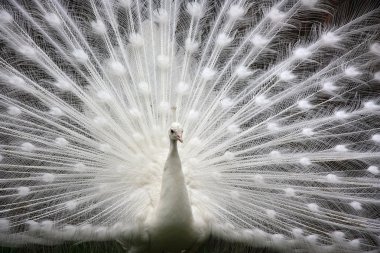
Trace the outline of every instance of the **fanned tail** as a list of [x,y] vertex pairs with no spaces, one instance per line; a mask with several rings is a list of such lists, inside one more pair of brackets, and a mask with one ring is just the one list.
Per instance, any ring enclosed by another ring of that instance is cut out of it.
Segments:
[[68,240],[99,240],[144,237],[143,227],[157,207],[162,171],[168,149],[167,129],[174,120],[183,124],[185,141],[180,147],[181,159],[197,227],[210,227],[214,236],[255,246],[274,247],[285,250],[307,248],[311,251],[334,252],[367,251],[376,250],[380,228],[378,213],[379,209],[380,103],[378,94],[380,45],[378,41],[379,19],[378,3],[352,4],[355,9],[318,0],[245,1],[109,1],[67,2],[54,0],[25,3],[10,0],[0,6],[1,67],[0,88],[0,243],[15,245],[21,243],[58,243]]

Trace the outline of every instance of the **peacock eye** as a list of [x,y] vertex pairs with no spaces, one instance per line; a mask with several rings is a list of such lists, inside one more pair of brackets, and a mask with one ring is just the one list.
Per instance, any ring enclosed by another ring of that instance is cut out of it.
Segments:
[[172,130],[170,130],[173,135],[174,131],[175,130],[170,129]]

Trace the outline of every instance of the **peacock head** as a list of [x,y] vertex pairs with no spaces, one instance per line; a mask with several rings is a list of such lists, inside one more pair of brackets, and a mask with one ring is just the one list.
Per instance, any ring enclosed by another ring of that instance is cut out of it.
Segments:
[[173,122],[169,130],[169,136],[170,140],[179,141],[182,143],[183,141],[182,137],[183,131],[182,127],[181,127],[180,123],[176,122]]

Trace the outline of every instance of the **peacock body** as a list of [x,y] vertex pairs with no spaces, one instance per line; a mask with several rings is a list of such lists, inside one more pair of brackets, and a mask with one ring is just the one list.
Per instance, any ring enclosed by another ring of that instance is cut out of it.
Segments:
[[380,48],[378,40],[380,10],[378,1],[266,0],[187,1],[173,0],[100,0],[78,1],[40,0],[27,1],[3,0],[0,4],[0,204],[0,245],[24,247],[29,244],[57,244],[68,241],[118,240],[128,252],[194,252],[211,237],[252,246],[274,248],[284,252],[378,252],[380,236],[379,210],[380,122],[379,72]]

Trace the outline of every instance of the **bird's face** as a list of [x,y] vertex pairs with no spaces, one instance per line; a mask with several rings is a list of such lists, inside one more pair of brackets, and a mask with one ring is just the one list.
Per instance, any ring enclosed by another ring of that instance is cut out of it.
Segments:
[[183,130],[179,123],[173,123],[169,130],[169,137],[171,140],[180,141],[182,144],[183,140],[182,138]]

